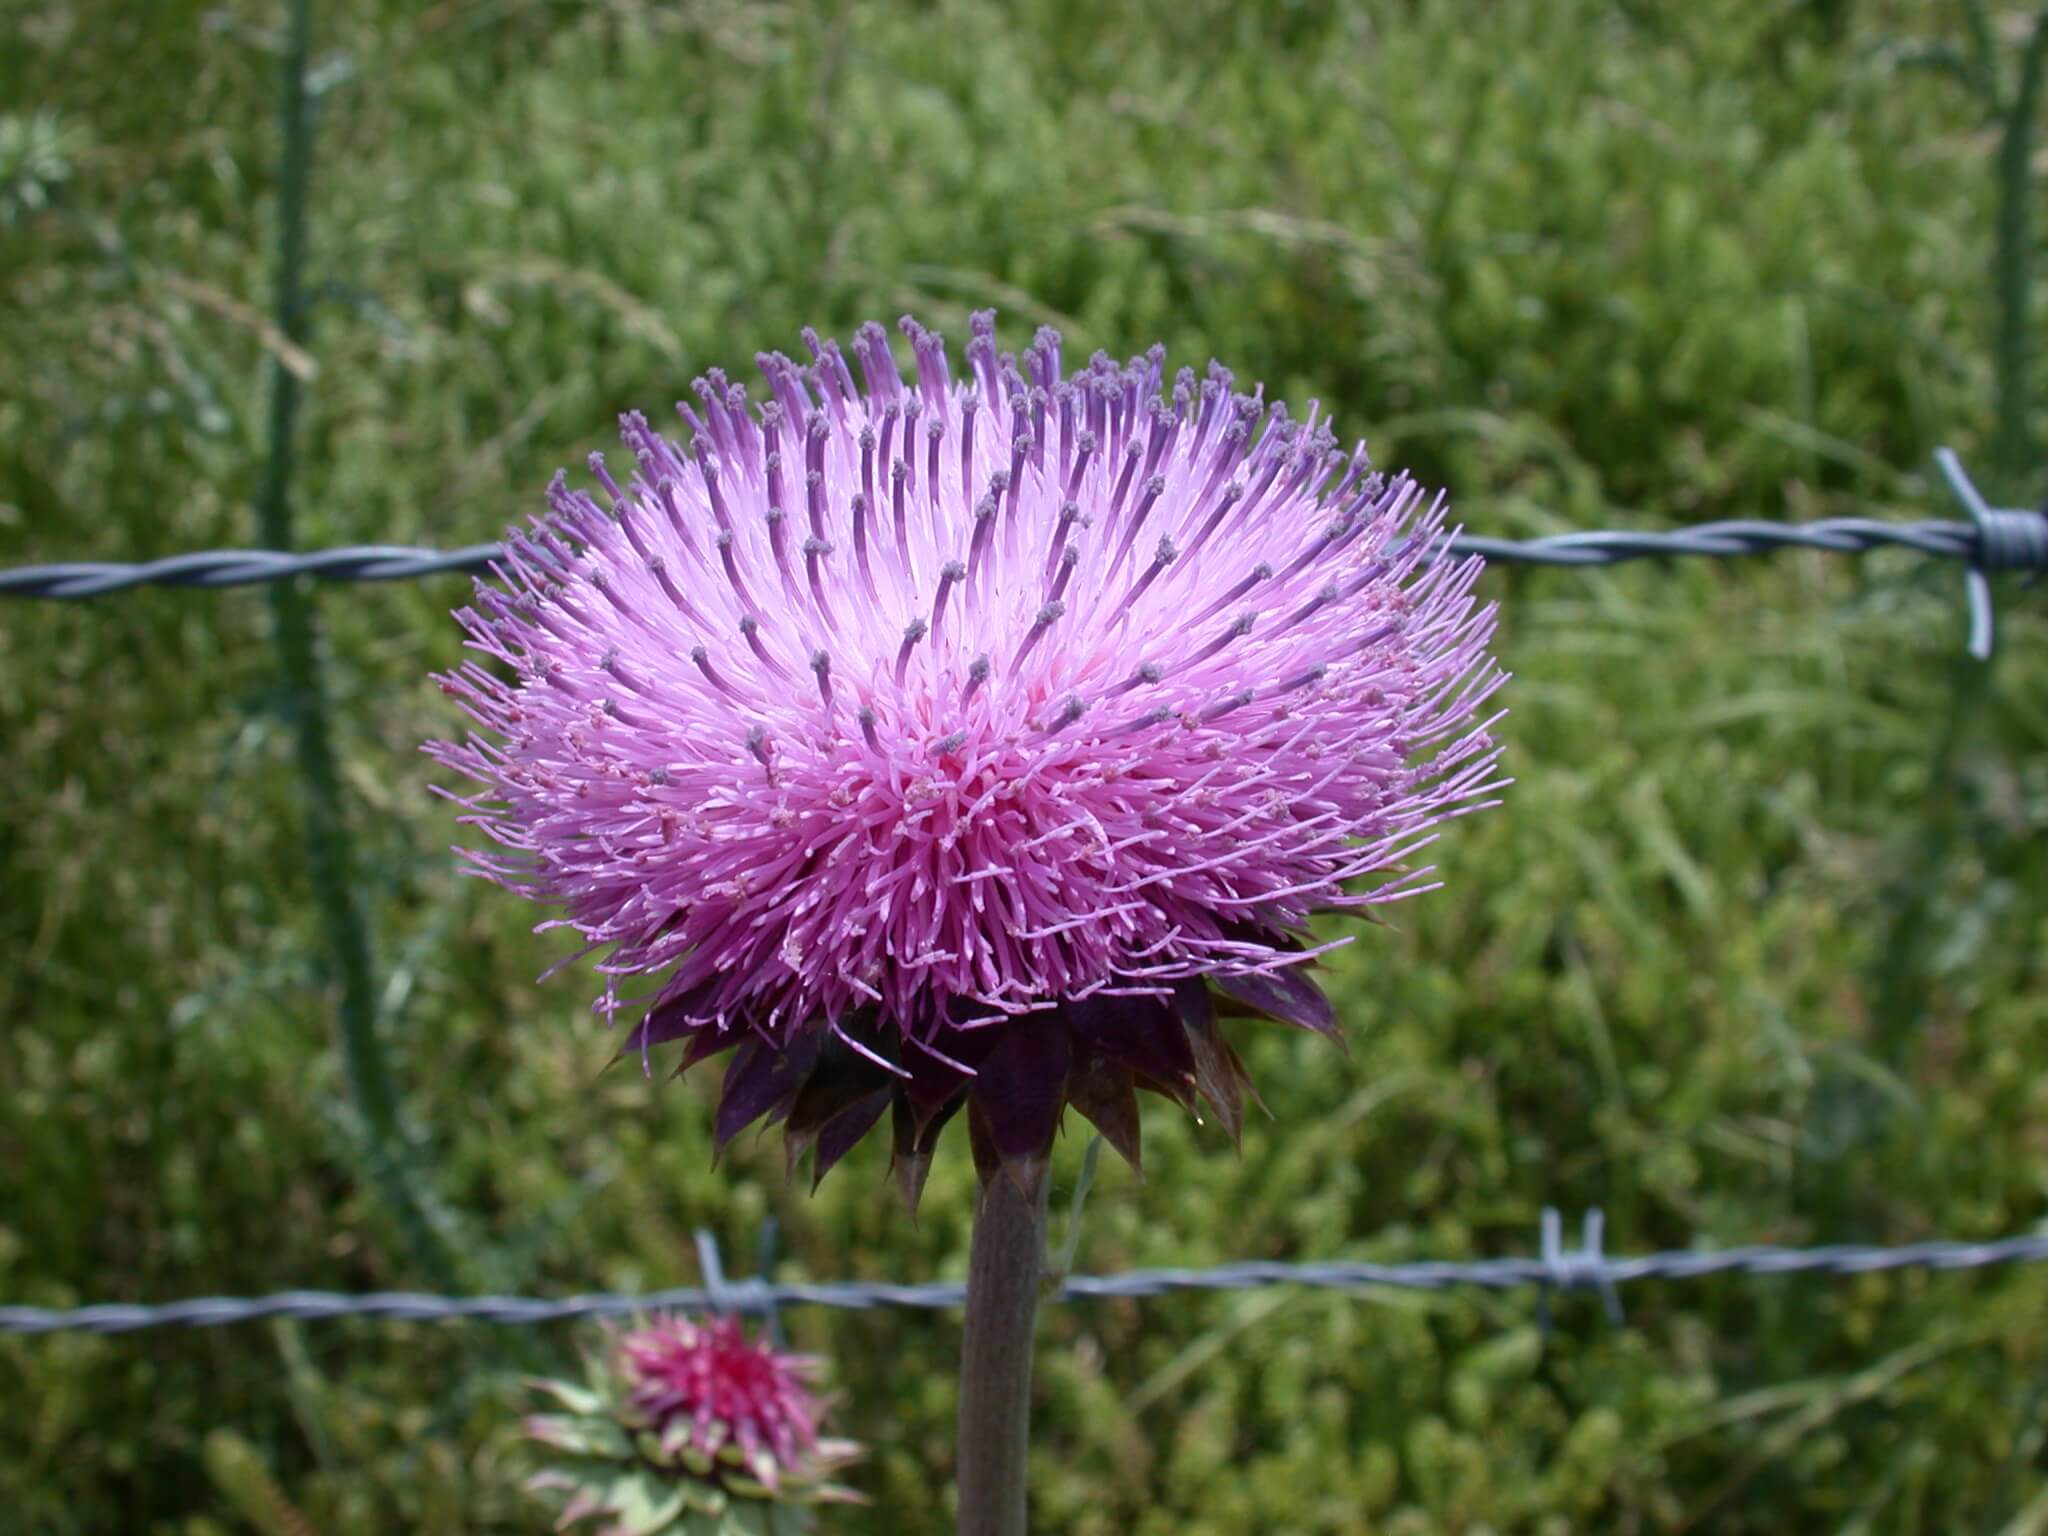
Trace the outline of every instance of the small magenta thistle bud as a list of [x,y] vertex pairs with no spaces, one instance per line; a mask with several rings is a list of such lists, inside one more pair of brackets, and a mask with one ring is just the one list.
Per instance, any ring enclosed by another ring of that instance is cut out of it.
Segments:
[[531,1489],[563,1495],[558,1529],[592,1518],[605,1521],[600,1530],[681,1536],[726,1536],[769,1529],[768,1507],[860,1501],[859,1495],[829,1479],[861,1456],[860,1446],[818,1434],[825,1407],[813,1390],[821,1363],[749,1340],[737,1319],[721,1318],[700,1322],[668,1315],[608,1336],[606,1353],[588,1362],[586,1384],[541,1380],[532,1384],[562,1410],[533,1416],[525,1422],[527,1439],[546,1448],[548,1465],[528,1482]]

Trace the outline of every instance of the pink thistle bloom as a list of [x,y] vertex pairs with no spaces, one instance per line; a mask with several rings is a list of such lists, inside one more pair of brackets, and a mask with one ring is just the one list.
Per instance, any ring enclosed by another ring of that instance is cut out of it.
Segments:
[[1481,562],[1447,557],[1444,501],[1341,450],[1327,423],[1234,390],[1228,369],[1166,378],[1163,349],[1063,373],[1058,333],[1043,329],[1019,358],[997,352],[992,314],[977,314],[958,381],[939,337],[906,318],[915,378],[900,375],[880,326],[863,326],[851,351],[805,332],[813,363],[759,357],[771,396],[757,406],[719,371],[697,381],[684,446],[625,416],[634,469],[618,478],[594,455],[595,494],[553,483],[548,514],[519,531],[459,619],[482,657],[439,678],[485,733],[427,749],[483,789],[458,801],[496,848],[467,854],[479,874],[562,911],[608,977],[600,1011],[626,1008],[619,979],[660,978],[638,996],[627,1051],[682,1041],[684,1069],[732,1048],[716,1129],[718,1145],[763,1116],[785,1119],[792,1161],[814,1147],[819,1176],[888,1112],[899,1166],[914,1201],[939,1129],[964,1103],[982,1167],[1043,1157],[1069,1103],[1136,1161],[1138,1087],[1212,1106],[1235,1135],[1243,1070],[1215,1025],[1216,1002],[1335,1034],[1334,1011],[1308,976],[1311,913],[1366,909],[1432,888],[1431,869],[1412,861],[1446,819],[1481,806],[1500,785],[1485,703],[1503,678],[1488,651],[1495,613],[1472,596]]
[[529,1488],[565,1494],[558,1529],[591,1517],[604,1520],[603,1531],[709,1536],[767,1528],[763,1522],[727,1519],[740,1508],[860,1501],[859,1494],[827,1480],[861,1456],[861,1446],[818,1434],[825,1406],[812,1389],[822,1363],[749,1340],[737,1319],[718,1318],[699,1323],[670,1314],[613,1335],[607,1356],[589,1361],[588,1384],[543,1380],[532,1383],[562,1410],[527,1418],[527,1438],[548,1450],[551,1464],[529,1480]]
[[816,1363],[804,1357],[782,1354],[749,1340],[737,1319],[717,1318],[698,1325],[680,1316],[667,1316],[619,1337],[619,1367],[630,1404],[642,1422],[659,1437],[682,1425],[690,1447],[713,1458],[729,1444],[737,1448],[746,1465],[768,1488],[775,1488],[779,1469],[798,1466],[817,1447],[820,1407],[806,1384],[816,1376]]

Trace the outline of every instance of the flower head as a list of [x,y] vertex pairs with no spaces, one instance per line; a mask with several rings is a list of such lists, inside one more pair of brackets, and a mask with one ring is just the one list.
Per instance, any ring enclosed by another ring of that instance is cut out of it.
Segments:
[[749,1341],[737,1319],[720,1318],[698,1325],[676,1314],[620,1337],[620,1366],[634,1410],[657,1435],[683,1425],[691,1447],[714,1456],[728,1443],[736,1445],[763,1482],[773,1487],[778,1467],[792,1466],[816,1446],[818,1407],[805,1383],[815,1374],[812,1362],[779,1353]]
[[723,1317],[699,1323],[671,1314],[614,1335],[608,1355],[591,1363],[588,1386],[549,1381],[535,1383],[567,1411],[529,1418],[527,1436],[553,1452],[553,1465],[533,1478],[531,1487],[568,1492],[561,1524],[593,1516],[608,1517],[607,1530],[692,1533],[764,1528],[757,1522],[727,1522],[745,1504],[843,1502],[857,1497],[826,1479],[858,1456],[859,1446],[818,1435],[823,1406],[811,1389],[820,1367],[812,1358],[786,1354],[750,1340],[737,1320]]
[[1437,826],[1498,787],[1483,704],[1501,679],[1487,649],[1494,615],[1471,596],[1480,562],[1443,557],[1444,503],[1342,451],[1313,406],[1301,422],[1217,365],[1167,378],[1163,350],[1064,372],[1058,333],[1043,329],[1020,357],[997,353],[992,314],[978,314],[958,381],[940,337],[905,319],[915,376],[901,376],[880,326],[863,326],[851,352],[806,332],[812,363],[761,356],[770,397],[758,404],[717,370],[697,381],[681,444],[627,415],[628,474],[591,459],[594,493],[553,485],[549,513],[518,532],[460,620],[482,656],[440,679],[487,734],[428,749],[483,788],[460,802],[496,848],[470,855],[478,872],[562,912],[603,961],[606,1014],[628,1007],[618,982],[645,978],[626,1050],[681,1041],[684,1069],[729,1049],[718,1144],[763,1116],[785,1119],[792,1160],[814,1147],[819,1175],[886,1114],[913,1200],[939,1128],[964,1102],[982,1166],[1041,1158],[1068,1103],[1136,1160],[1136,1087],[1211,1105],[1235,1134],[1243,1070],[1215,1027],[1215,1001],[1334,1034],[1333,1011],[1308,976],[1312,912],[1373,907],[1428,887],[1430,870],[1408,862]]

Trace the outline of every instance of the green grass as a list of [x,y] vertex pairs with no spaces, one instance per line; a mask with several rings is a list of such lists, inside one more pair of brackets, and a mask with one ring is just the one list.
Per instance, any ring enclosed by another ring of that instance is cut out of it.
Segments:
[[[1992,139],[1952,81],[1898,63],[1940,20],[1910,3],[1322,4],[778,4],[323,4],[310,254],[315,310],[295,509],[303,541],[470,542],[533,509],[549,472],[608,442],[616,412],[675,399],[696,369],[909,308],[961,335],[969,308],[999,304],[1010,346],[1050,318],[1079,346],[1221,357],[1452,489],[1471,528],[1502,535],[1719,517],[1947,516],[1927,460],[1939,440],[1974,455],[1992,434]],[[1217,1133],[1151,1112],[1146,1183],[1106,1166],[1078,1255],[1094,1269],[1245,1258],[1431,1258],[1530,1252],[1541,1206],[1606,1208],[1611,1247],[1998,1236],[2039,1223],[2048,1191],[2048,697],[2039,602],[2005,602],[2000,665],[1945,776],[1929,781],[1959,672],[1960,571],[1927,561],[1796,554],[1759,562],[1491,574],[1510,684],[1510,803],[1444,841],[1446,886],[1337,961],[1351,1056],[1277,1031],[1244,1039],[1269,1104],[1235,1156]],[[1064,1532],[2019,1532],[2044,1528],[2048,1271],[1651,1285],[1630,1290],[1625,1328],[1571,1297],[1546,1345],[1529,1296],[1253,1294],[1060,1307],[1045,1322],[1034,1469],[1039,1528]],[[159,592],[0,612],[0,1298],[39,1304],[426,1283],[370,1180],[335,1043],[336,990],[306,876],[299,785],[260,594]],[[690,1281],[692,1228],[717,1230],[737,1269],[772,1212],[792,1277],[930,1278],[965,1268],[965,1152],[943,1162],[913,1226],[866,1148],[809,1199],[766,1141],[709,1168],[707,1094],[613,1072],[580,975],[529,980],[563,951],[516,901],[456,877],[418,743],[454,720],[424,676],[456,654],[449,581],[322,593],[320,637],[388,1044],[432,1219],[470,1286],[557,1292]],[[0,82],[0,562],[155,555],[256,539],[275,198],[278,4],[19,0]],[[546,1528],[519,1491],[517,1372],[567,1352],[575,1332],[338,1323],[0,1342],[0,1508],[31,1532],[513,1532]],[[806,1313],[792,1332],[834,1358],[846,1429],[875,1447],[849,1533],[942,1529],[949,1476],[955,1317]]]

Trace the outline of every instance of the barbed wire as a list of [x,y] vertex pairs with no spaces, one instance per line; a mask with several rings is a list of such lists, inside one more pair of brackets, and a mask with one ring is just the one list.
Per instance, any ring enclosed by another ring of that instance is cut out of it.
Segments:
[[[2048,511],[1991,507],[1973,484],[1957,455],[1945,446],[1934,454],[1942,477],[1968,519],[1896,523],[1852,516],[1798,523],[1734,519],[1672,530],[1592,530],[1517,540],[1459,533],[1444,546],[1453,555],[1478,554],[1493,563],[1597,568],[1638,559],[1685,557],[1735,558],[1799,547],[1849,555],[1894,548],[1965,562],[1969,654],[1983,661],[1991,655],[1994,619],[1989,571],[2048,571]],[[305,552],[217,548],[142,562],[71,562],[0,569],[0,597],[78,601],[153,586],[227,588],[306,577],[329,582],[389,582],[449,574],[482,574],[505,553],[501,543],[447,549],[365,544]]]
[[[1700,524],[1673,531],[1595,530],[1517,540],[1463,534],[1450,542],[1451,553],[1480,555],[1501,563],[1588,567],[1648,558],[1753,556],[1788,548],[1808,548],[1849,555],[1899,547],[1930,556],[1987,565],[1988,538],[1969,522],[1941,519],[1898,524],[1865,518],[1837,518],[1797,524],[1745,520]],[[392,582],[449,574],[480,574],[503,555],[503,546],[491,542],[449,550],[389,545],[344,546],[297,553],[248,549],[201,550],[146,562],[81,562],[24,566],[0,570],[0,596],[77,601],[151,586],[225,588],[307,577],[333,582]],[[2016,568],[2048,568],[2048,534],[2026,546]],[[2022,512],[2007,515],[2048,529],[2048,517]]]
[[[1891,1246],[1837,1245],[1799,1248],[1765,1245],[1610,1256],[1601,1250],[1604,1221],[1597,1210],[1586,1213],[1577,1247],[1566,1246],[1560,1214],[1544,1211],[1540,1255],[1459,1262],[1235,1262],[1204,1268],[1169,1268],[1066,1277],[1055,1294],[1064,1301],[1135,1298],[1287,1286],[1348,1292],[1385,1288],[1432,1291],[1469,1286],[1496,1290],[1593,1291],[1604,1299],[1610,1319],[1620,1322],[1618,1288],[1650,1280],[1687,1281],[1734,1273],[1762,1276],[1806,1274],[1855,1275],[1914,1269],[1949,1271],[2048,1260],[2048,1233],[1981,1242],[1933,1241]],[[955,1282],[900,1284],[881,1282],[788,1283],[726,1277],[709,1233],[696,1237],[704,1284],[644,1293],[600,1293],[554,1299],[497,1295],[448,1296],[403,1292],[288,1291],[255,1298],[205,1297],[159,1305],[99,1304],[69,1308],[0,1306],[0,1332],[35,1335],[64,1332],[121,1333],[163,1327],[217,1327],[271,1318],[310,1320],[365,1318],[412,1322],[459,1321],[528,1325],[674,1309],[769,1315],[790,1307],[950,1309],[965,1301],[965,1285]]]

